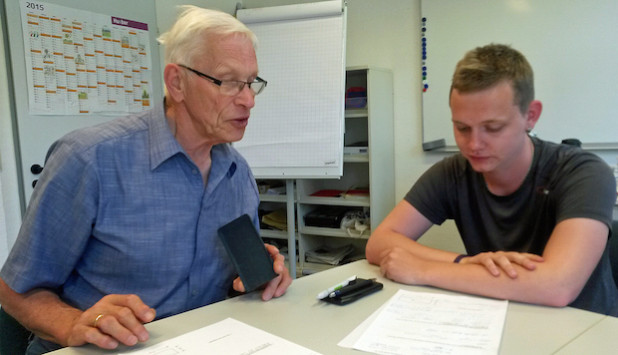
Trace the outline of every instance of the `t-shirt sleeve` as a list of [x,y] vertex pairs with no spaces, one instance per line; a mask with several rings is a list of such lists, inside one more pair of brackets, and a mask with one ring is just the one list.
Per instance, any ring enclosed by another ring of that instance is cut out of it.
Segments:
[[559,202],[557,209],[557,222],[571,218],[588,218],[600,221],[611,227],[613,216],[613,208],[615,201],[616,182],[609,165],[592,154],[588,153],[570,157],[563,157],[569,161],[562,165],[562,170],[558,175],[559,177],[557,187],[554,191],[558,194]]
[[453,218],[453,212],[454,206],[449,196],[454,196],[455,192],[455,185],[454,180],[458,175],[456,167],[458,163],[454,157],[446,158],[430,167],[416,182],[403,199],[413,206],[424,216],[434,224],[441,225],[446,219]]

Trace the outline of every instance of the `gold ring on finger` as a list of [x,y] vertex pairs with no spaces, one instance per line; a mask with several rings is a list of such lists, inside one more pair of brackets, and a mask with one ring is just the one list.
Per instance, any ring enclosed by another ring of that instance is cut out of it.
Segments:
[[101,318],[105,315],[103,314],[98,314],[93,323],[93,327],[96,328],[97,328],[97,324],[100,318]]

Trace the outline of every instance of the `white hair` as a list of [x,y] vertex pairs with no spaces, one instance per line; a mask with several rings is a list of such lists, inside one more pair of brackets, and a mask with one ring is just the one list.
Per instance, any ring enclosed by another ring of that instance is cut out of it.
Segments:
[[257,45],[257,38],[254,33],[241,22],[231,15],[221,11],[206,9],[190,5],[179,6],[182,10],[177,20],[169,31],[159,36],[158,41],[160,44],[165,45],[165,64],[172,63],[179,63],[189,65],[193,65],[193,60],[204,56],[209,48],[208,42],[212,36],[221,36],[233,34],[239,34],[244,36],[252,42],[254,49]]

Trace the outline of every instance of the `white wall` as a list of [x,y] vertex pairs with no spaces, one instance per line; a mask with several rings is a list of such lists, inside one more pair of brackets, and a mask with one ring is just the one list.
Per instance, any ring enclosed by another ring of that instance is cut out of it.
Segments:
[[9,95],[3,38],[1,18],[0,19],[0,186],[0,266],[4,263],[9,250],[15,239],[21,223],[21,215],[19,199],[17,172],[13,136],[12,134],[13,130],[9,107]]
[[[384,2],[372,0],[350,0],[348,4],[347,66],[368,65],[391,69],[394,77],[395,153],[395,190],[397,199],[401,199],[420,175],[434,163],[443,158],[443,154],[427,154],[422,151],[421,117],[421,65],[420,0],[401,0]],[[453,222],[447,222],[442,226],[433,228],[420,240],[425,244],[444,249],[464,251]]]

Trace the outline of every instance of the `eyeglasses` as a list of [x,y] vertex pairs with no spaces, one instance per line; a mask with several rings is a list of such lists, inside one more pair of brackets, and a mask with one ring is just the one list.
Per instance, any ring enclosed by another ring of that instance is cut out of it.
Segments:
[[179,66],[188,70],[194,73],[203,78],[207,79],[216,85],[220,87],[221,94],[229,96],[234,96],[238,94],[243,90],[246,84],[250,88],[255,95],[260,94],[267,85],[267,81],[266,81],[259,77],[256,77],[253,82],[248,82],[232,80],[220,80],[208,75],[189,67],[182,64],[178,64]]

